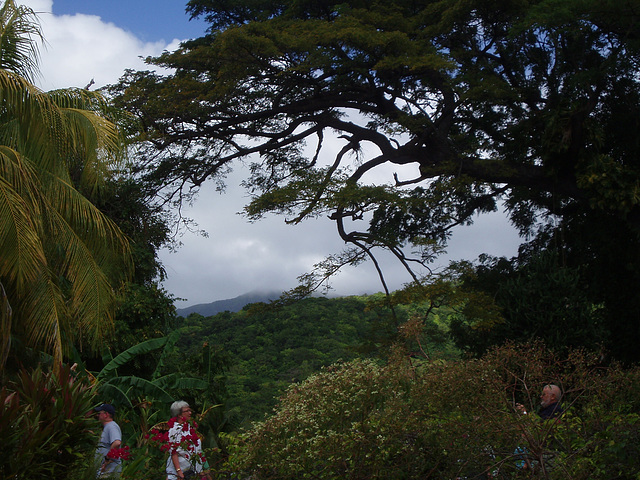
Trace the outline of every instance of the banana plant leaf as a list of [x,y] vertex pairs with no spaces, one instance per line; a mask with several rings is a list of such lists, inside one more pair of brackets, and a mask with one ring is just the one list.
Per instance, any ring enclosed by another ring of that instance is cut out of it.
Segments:
[[167,337],[155,338],[140,343],[129,348],[118,355],[106,364],[104,368],[98,373],[97,378],[99,380],[103,380],[108,377],[118,368],[124,365],[138,355],[144,354],[165,346],[171,336]]
[[156,366],[156,368],[151,378],[154,380],[160,377],[160,373],[165,365],[165,361],[169,352],[173,346],[179,338],[179,332],[173,332],[166,337],[166,342],[165,346]]
[[126,389],[124,390],[120,388],[117,385],[109,383],[102,383],[98,388],[98,394],[99,398],[103,399],[112,403],[116,405],[125,406],[131,408],[133,407],[133,405],[127,394]]
[[[151,381],[135,376],[123,376],[121,377],[115,377],[100,385],[99,389],[100,393],[103,393],[103,388],[114,387],[122,391],[126,391],[127,398],[131,397],[130,392],[135,391],[136,397],[141,396],[158,400],[162,402],[172,402],[173,398],[165,389]],[[128,399],[127,401],[127,406],[131,403]]]
[[[180,336],[176,332],[164,337],[147,340],[129,348],[112,359],[108,356],[103,358],[110,359],[103,369],[96,376],[98,383],[98,391],[103,398],[111,398],[116,404],[132,406],[131,398],[145,397],[168,403],[174,400],[169,392],[177,389],[206,390],[209,386],[209,382],[199,378],[185,377],[183,373],[176,372],[163,376],[159,376],[165,355],[170,350]],[[135,376],[118,376],[117,369],[133,359],[138,355],[142,355],[161,348],[165,349],[152,375],[150,380]]]

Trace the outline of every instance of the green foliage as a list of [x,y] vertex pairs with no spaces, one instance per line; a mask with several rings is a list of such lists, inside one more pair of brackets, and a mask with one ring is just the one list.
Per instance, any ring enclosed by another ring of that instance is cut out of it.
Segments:
[[[140,175],[159,192],[166,184],[167,202],[188,199],[208,178],[220,183],[239,158],[252,159],[250,174],[245,183],[253,197],[245,212],[252,219],[275,211],[294,223],[323,214],[334,220],[341,238],[358,253],[330,257],[320,268],[332,275],[340,266],[374,258],[378,247],[391,250],[418,281],[455,226],[471,224],[476,213],[491,211],[504,204],[514,225],[534,243],[522,248],[559,251],[561,271],[542,271],[540,265],[531,265],[539,288],[545,276],[567,290],[572,282],[581,285],[568,293],[576,311],[563,315],[557,297],[545,322],[567,321],[571,344],[592,345],[599,334],[615,357],[631,363],[638,360],[640,306],[632,286],[638,283],[640,240],[640,142],[637,134],[640,109],[638,1],[567,0],[497,1],[341,1],[283,0],[275,3],[256,0],[213,1],[190,0],[188,10],[212,23],[207,35],[149,61],[152,65],[173,68],[175,73],[128,72],[113,90],[118,105],[128,109],[146,126],[141,141]],[[537,286],[508,276],[520,298],[501,296],[511,329],[531,338],[535,323],[525,291]],[[495,325],[499,315],[492,311],[485,326]],[[475,312],[463,321],[479,322]]]
[[[148,401],[156,401],[160,403],[171,403],[175,397],[168,392],[183,389],[196,389],[203,390],[209,387],[208,383],[197,378],[186,377],[178,371],[168,374],[162,375],[165,366],[164,362],[165,356],[169,354],[178,338],[178,334],[174,333],[169,336],[147,340],[126,350],[110,360],[96,376],[98,384],[98,392],[101,397],[117,405],[133,408],[132,399],[144,398]],[[158,349],[163,349],[163,354],[161,355],[155,370],[147,373],[147,378],[135,376],[122,376],[118,374],[118,369],[124,366],[138,356],[143,355]]]
[[[217,381],[222,369],[207,349],[203,349],[201,361],[207,365],[206,372],[201,368],[193,368],[198,362],[179,349],[176,344],[182,332],[174,331],[170,336],[149,339],[131,347],[112,358],[109,352],[105,351],[104,366],[93,378],[97,397],[100,401],[113,404],[117,411],[117,421],[121,428],[124,442],[131,448],[133,459],[124,465],[122,478],[139,479],[152,478],[164,470],[166,453],[148,444],[147,436],[154,425],[169,419],[169,404],[178,399],[185,399],[201,411],[198,421],[201,425],[200,432],[207,436],[207,446],[217,446],[217,433],[224,427],[224,423],[219,417],[217,409],[221,405],[211,403],[211,399],[217,399],[225,390]],[[138,375],[122,374],[131,370],[130,365],[140,356],[144,357],[155,352],[160,352],[155,358],[154,367]]]
[[0,43],[2,47],[2,59],[0,63],[0,68],[15,72],[32,82],[38,70],[37,60],[39,53],[38,44],[35,40],[44,41],[37,16],[32,9],[24,5],[18,5],[14,0],[6,0],[0,8],[0,23],[2,27],[0,33]]
[[95,390],[83,379],[75,379],[74,373],[68,365],[53,372],[38,368],[32,371],[21,370],[15,382],[9,382],[0,392],[0,478],[61,479],[73,478],[73,474],[82,471],[86,461],[92,462],[98,438],[96,434],[99,427],[92,413],[92,409],[95,404]]
[[257,420],[272,409],[277,398],[290,383],[302,380],[319,369],[340,359],[350,359],[358,356],[354,349],[364,342],[370,330],[369,321],[377,317],[373,312],[365,313],[366,299],[350,298],[339,299],[309,298],[286,306],[272,307],[254,304],[237,313],[224,312],[205,319],[197,315],[188,316],[181,330],[180,351],[194,356],[204,342],[225,357],[230,368],[224,377],[228,393],[227,410],[238,421]]
[[[103,340],[114,352],[121,352],[147,339],[165,337],[176,325],[176,318],[174,302],[175,298],[160,287],[158,282],[164,279],[165,273],[157,255],[159,248],[172,244],[168,226],[171,216],[160,207],[154,206],[153,201],[144,184],[135,179],[135,173],[128,168],[108,179],[100,189],[90,195],[91,200],[100,210],[117,224],[130,241],[134,271],[131,281],[125,283],[119,292],[118,307],[115,313],[114,330]],[[137,356],[126,368],[128,373],[139,376],[146,372],[153,371],[158,360],[152,352],[146,356]],[[99,363],[89,357],[88,353],[84,353],[85,360],[90,363]]]
[[[173,304],[174,298],[155,283],[146,284],[132,283],[127,283],[122,293],[120,303],[116,314],[114,334],[109,338],[108,343],[112,350],[118,352],[123,351],[143,341],[156,338],[162,338],[171,332],[177,325],[177,318]],[[159,359],[154,351],[146,355],[137,357],[125,367],[126,371],[131,374],[143,375],[154,370]]]
[[[202,343],[225,366],[223,374],[219,369],[212,387],[219,395],[208,400],[213,403],[224,403],[224,409],[215,411],[217,425],[225,424],[228,431],[261,419],[273,409],[279,397],[290,384],[299,382],[332,363],[358,358],[387,357],[393,340],[402,339],[412,354],[421,355],[426,352],[434,358],[457,358],[459,352],[448,337],[449,309],[424,302],[424,297],[397,296],[394,300],[394,316],[382,293],[370,296],[335,298],[308,298],[289,303],[253,304],[236,313],[224,312],[208,318],[193,314],[186,318],[180,330],[181,338],[177,343],[179,355],[172,363],[182,363],[185,372],[189,374],[202,371],[199,361]],[[411,318],[419,324],[419,333],[405,331],[397,327]]]
[[292,383],[301,381],[325,366],[359,357],[386,356],[390,346],[400,333],[397,325],[413,317],[427,328],[418,336],[405,337],[412,348],[419,343],[421,351],[428,351],[435,356],[457,357],[458,352],[448,337],[448,311],[443,308],[428,307],[423,298],[413,298],[413,303],[401,304],[399,297],[394,305],[395,317],[391,312],[383,294],[377,294],[372,296],[336,298],[308,298],[289,303],[253,304],[236,313],[225,312],[206,318],[193,313],[184,321],[178,346],[178,352],[189,359],[185,362],[176,358],[175,363],[183,362],[187,373],[201,371],[198,361],[203,342],[213,353],[217,361],[225,365],[225,372],[218,381],[216,391],[223,393],[211,402],[221,403],[224,397],[229,422],[245,424],[260,419],[273,408],[279,395]]
[[584,268],[563,265],[557,253],[549,250],[532,255],[520,262],[485,257],[480,265],[463,273],[461,278],[465,289],[483,292],[493,297],[505,321],[492,325],[487,325],[471,317],[459,317],[453,320],[451,328],[458,347],[477,355],[484,353],[489,346],[499,345],[508,340],[524,342],[539,338],[556,351],[562,351],[581,346],[594,350],[610,346],[608,325],[603,321],[603,305],[594,304],[583,285]]
[[[242,440],[240,450],[232,460],[232,467],[261,479],[317,478],[338,479],[478,478],[491,474],[500,478],[595,479],[632,478],[639,469],[637,436],[640,432],[637,413],[640,378],[638,371],[596,365],[596,357],[577,350],[564,357],[556,356],[540,343],[520,345],[510,345],[494,350],[479,360],[407,362],[401,350],[395,361],[385,364],[358,360],[332,367],[288,389],[274,415],[254,427]],[[539,391],[551,381],[561,385],[565,392],[564,404],[567,414],[560,420],[543,421],[534,414],[522,415],[513,405],[522,402],[530,412],[535,412]],[[516,464],[525,457],[534,470],[522,471]],[[518,446],[524,454],[515,453]]]

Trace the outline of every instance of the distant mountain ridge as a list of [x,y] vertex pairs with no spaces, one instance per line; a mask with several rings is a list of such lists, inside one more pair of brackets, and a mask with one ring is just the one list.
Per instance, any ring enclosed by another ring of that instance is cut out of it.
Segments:
[[183,308],[178,308],[176,311],[178,316],[186,317],[192,313],[197,313],[205,317],[212,316],[224,311],[237,312],[241,310],[247,304],[259,302],[268,302],[277,299],[281,296],[281,292],[250,292],[231,299],[220,300],[209,303],[198,304]]

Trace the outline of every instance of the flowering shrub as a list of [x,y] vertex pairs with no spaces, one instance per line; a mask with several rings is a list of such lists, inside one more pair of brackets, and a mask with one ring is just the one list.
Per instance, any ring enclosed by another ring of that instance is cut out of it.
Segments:
[[[197,424],[192,420],[178,420],[175,416],[160,428],[156,427],[152,428],[147,438],[151,444],[157,447],[163,452],[170,454],[176,451],[181,450],[186,458],[194,465],[196,463],[205,464],[206,460],[205,456],[198,447],[201,442],[201,438],[197,432]],[[173,429],[174,434],[171,433]]]
[[[537,343],[525,345],[508,345],[493,351],[480,360],[448,361],[408,361],[401,350],[387,365],[371,361],[357,361],[333,366],[297,385],[290,387],[273,416],[258,424],[245,437],[233,461],[238,471],[261,480],[305,478],[338,479],[380,479],[505,478],[602,479],[621,478],[625,473],[640,471],[640,423],[638,413],[639,370],[623,370],[615,366],[601,367],[596,356],[577,350],[561,359]],[[558,383],[566,393],[564,405],[567,412],[560,421],[543,421],[536,415],[523,415],[514,407],[516,403],[524,404],[528,411],[535,412],[543,385]]]
[[131,460],[131,455],[128,446],[124,446],[120,448],[114,448],[110,449],[106,456],[108,458],[114,460],[119,460],[117,459],[126,460]]
[[155,427],[150,430],[150,434],[146,436],[149,441],[149,443],[157,447],[164,452],[168,452],[171,447],[169,440],[169,436],[168,429],[160,429]]

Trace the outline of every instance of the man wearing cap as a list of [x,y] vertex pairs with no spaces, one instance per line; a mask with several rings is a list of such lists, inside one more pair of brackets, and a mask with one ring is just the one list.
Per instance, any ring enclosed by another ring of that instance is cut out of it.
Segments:
[[97,474],[97,478],[112,477],[119,477],[121,470],[121,459],[112,459],[107,457],[108,452],[112,449],[119,448],[122,442],[121,430],[118,424],[114,421],[115,409],[111,404],[103,404],[93,409],[98,415],[98,420],[103,424],[103,429],[96,453],[97,462],[99,466]]

